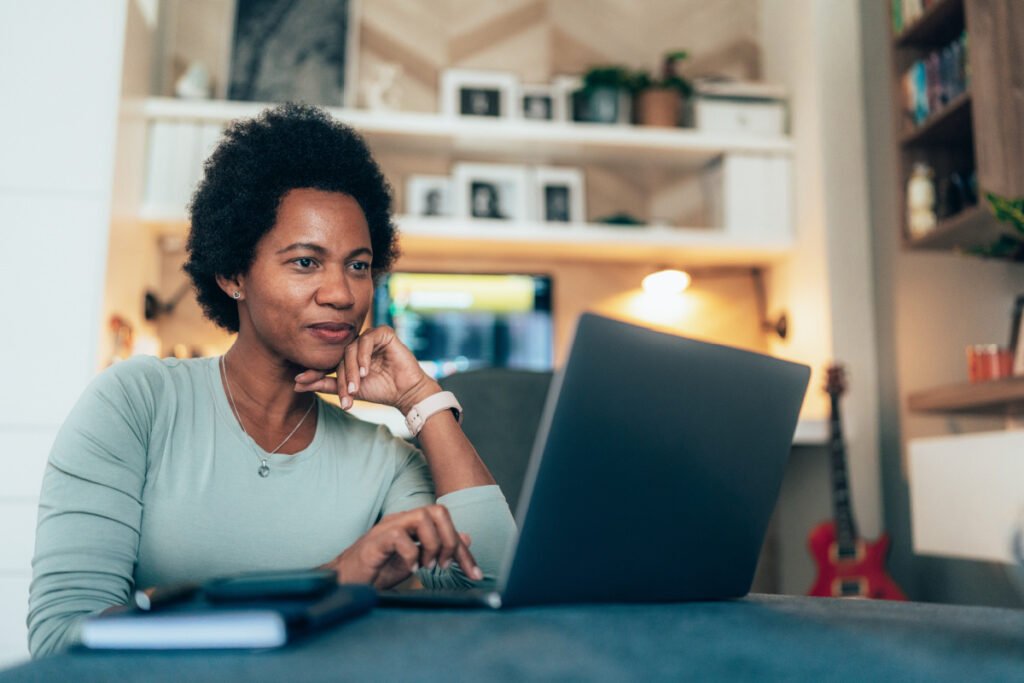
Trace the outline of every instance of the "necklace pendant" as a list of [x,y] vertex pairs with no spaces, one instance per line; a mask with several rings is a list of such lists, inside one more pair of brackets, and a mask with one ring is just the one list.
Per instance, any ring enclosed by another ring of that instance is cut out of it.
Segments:
[[263,478],[267,478],[269,476],[270,470],[266,459],[262,459],[258,471],[259,476]]

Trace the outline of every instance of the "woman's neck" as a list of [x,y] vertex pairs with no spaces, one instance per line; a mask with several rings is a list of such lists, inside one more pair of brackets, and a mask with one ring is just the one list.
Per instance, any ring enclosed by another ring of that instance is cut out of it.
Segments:
[[253,421],[272,425],[294,422],[295,415],[305,412],[314,396],[294,392],[294,377],[303,370],[287,360],[271,354],[259,345],[246,343],[240,336],[224,356],[224,379],[233,397],[235,408]]

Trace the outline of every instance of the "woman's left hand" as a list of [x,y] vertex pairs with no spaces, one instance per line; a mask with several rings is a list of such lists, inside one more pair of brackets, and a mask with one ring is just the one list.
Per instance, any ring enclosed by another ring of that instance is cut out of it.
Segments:
[[398,338],[394,330],[386,325],[369,329],[354,340],[345,350],[343,359],[336,371],[338,377],[328,377],[323,371],[307,370],[297,375],[295,390],[299,392],[312,391],[338,394],[343,409],[350,409],[354,398],[396,407],[404,414],[422,399],[441,390],[439,385],[423,371],[412,353]]

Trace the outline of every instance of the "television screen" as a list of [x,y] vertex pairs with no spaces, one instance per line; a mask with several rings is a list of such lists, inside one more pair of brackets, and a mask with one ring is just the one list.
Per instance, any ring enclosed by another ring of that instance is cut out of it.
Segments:
[[438,378],[460,371],[488,367],[501,367],[536,370],[551,370],[553,362],[553,331],[551,299],[552,282],[549,276],[514,274],[468,274],[395,272],[382,277],[375,291],[374,318],[376,324],[388,324],[394,328],[402,342],[411,349],[429,375]]

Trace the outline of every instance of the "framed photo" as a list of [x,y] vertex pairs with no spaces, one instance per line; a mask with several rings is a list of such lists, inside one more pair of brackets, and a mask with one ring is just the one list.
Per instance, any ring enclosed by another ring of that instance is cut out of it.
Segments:
[[582,223],[586,221],[585,213],[584,174],[579,168],[536,167],[533,171],[533,199],[532,204],[535,208],[535,218],[542,221],[560,223]]
[[451,178],[447,176],[429,175],[412,175],[407,179],[405,201],[407,214],[414,216],[452,216]]
[[516,103],[516,95],[518,88],[518,80],[515,74],[500,72],[448,69],[442,73],[441,91],[442,113],[448,116],[463,116],[483,118],[518,118],[518,109]]
[[579,99],[574,97],[574,94],[582,88],[583,80],[581,76],[575,76],[559,75],[554,78],[552,87],[555,92],[564,113],[564,120],[569,121],[575,121],[582,120],[583,112],[580,110]]
[[1011,371],[1013,375],[1024,375],[1024,328],[1024,295],[1019,295],[1015,299],[1011,323],[1011,329],[1009,349],[1012,354],[1012,364]]
[[358,21],[357,0],[235,0],[235,14],[228,97],[233,100],[268,102],[301,101],[324,106],[355,106]]
[[511,165],[476,163],[457,163],[453,169],[453,192],[456,215],[476,219],[519,221],[527,220],[530,214],[528,173],[525,167]]
[[528,120],[551,121],[566,121],[565,99],[555,85],[523,85],[519,91],[520,113],[522,118]]

